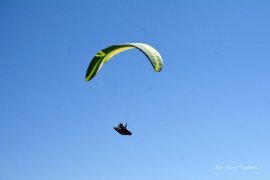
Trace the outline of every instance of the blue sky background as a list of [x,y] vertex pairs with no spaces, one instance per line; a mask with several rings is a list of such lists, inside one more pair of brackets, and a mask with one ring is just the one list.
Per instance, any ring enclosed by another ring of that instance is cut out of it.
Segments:
[[[91,179],[102,180],[161,180],[165,179],[250,180],[268,180],[270,176],[270,85],[269,81],[270,73],[270,1],[240,1],[168,1],[146,0],[129,1],[125,0],[71,1],[14,1],[0,0],[0,7],[0,134],[0,180],[87,180]],[[91,82],[85,82],[84,77],[88,64],[96,52],[110,45],[124,42],[143,42],[154,46],[162,55],[164,62],[164,70],[156,74],[143,54],[135,50],[126,51],[114,57]],[[120,136],[111,128],[121,121],[128,121],[130,130],[135,134],[130,137]],[[251,170],[240,168],[240,165],[256,169]]]

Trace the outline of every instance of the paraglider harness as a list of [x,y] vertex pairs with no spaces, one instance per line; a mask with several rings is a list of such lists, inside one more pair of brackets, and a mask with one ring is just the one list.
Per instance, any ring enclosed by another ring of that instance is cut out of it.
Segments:
[[127,124],[126,122],[125,126],[121,123],[119,123],[118,127],[114,127],[114,128],[119,134],[124,135],[132,135],[132,133],[128,130],[127,130],[126,126],[127,128]]

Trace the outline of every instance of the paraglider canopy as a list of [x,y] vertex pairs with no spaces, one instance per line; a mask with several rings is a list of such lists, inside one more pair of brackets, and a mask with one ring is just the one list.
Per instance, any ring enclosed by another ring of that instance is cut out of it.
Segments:
[[120,53],[129,49],[133,49],[134,48],[139,50],[143,53],[145,54],[149,61],[152,65],[154,69],[154,71],[159,72],[162,70],[163,66],[163,62],[161,56],[157,50],[153,47],[147,44],[141,43],[124,43],[126,44],[121,44],[113,45],[104,49],[103,49],[96,54],[91,61],[89,65],[86,73],[85,78],[86,81],[90,81],[99,71],[103,66],[106,63],[114,56],[119,53]]

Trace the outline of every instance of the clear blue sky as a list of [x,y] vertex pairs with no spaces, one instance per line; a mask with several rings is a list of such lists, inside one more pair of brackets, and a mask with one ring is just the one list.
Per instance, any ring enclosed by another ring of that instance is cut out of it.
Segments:
[[[270,2],[254,0],[194,1],[123,0],[55,1],[16,1],[0,0],[0,79],[1,83],[0,104],[0,180],[142,180],[187,179],[228,180],[269,180],[270,176],[270,45]],[[164,62],[163,72],[155,73],[148,61],[140,51],[131,50],[115,56],[91,82],[85,82],[84,77],[88,64],[96,52],[110,45],[124,42],[143,42],[154,46],[162,55]],[[135,134],[129,137],[121,136],[111,128],[121,121],[128,121],[130,130]],[[244,169],[239,167],[248,167],[256,169]]]

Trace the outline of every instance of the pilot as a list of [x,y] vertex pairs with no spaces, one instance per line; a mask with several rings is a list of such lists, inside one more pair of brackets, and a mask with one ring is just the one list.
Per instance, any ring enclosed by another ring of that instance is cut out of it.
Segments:
[[122,130],[127,127],[125,126],[121,123],[117,126]]

